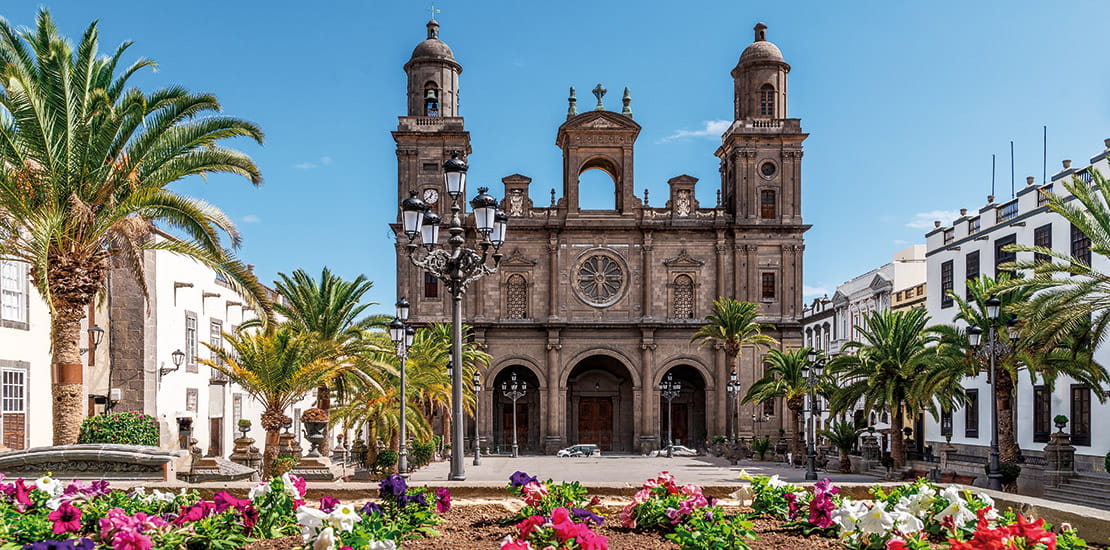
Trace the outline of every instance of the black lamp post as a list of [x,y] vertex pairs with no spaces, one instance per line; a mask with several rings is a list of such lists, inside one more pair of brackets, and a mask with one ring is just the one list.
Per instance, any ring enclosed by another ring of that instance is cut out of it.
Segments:
[[513,427],[512,432],[513,436],[512,443],[512,456],[515,458],[519,456],[519,452],[517,436],[517,401],[525,396],[527,391],[527,385],[526,381],[517,379],[516,372],[512,372],[509,381],[502,381],[501,388],[504,396],[512,400],[513,405],[512,408]]
[[760,417],[753,413],[752,418],[753,423],[755,426],[756,430],[755,434],[758,438],[759,434],[758,424],[769,422],[773,416],[765,413]]
[[[402,230],[408,240],[407,249],[411,263],[443,281],[453,299],[452,320],[453,327],[452,360],[454,364],[462,366],[462,297],[469,283],[496,271],[502,257],[499,249],[504,244],[508,217],[499,213],[496,199],[486,193],[487,188],[479,188],[479,193],[471,202],[477,234],[477,250],[463,246],[466,242],[462,218],[468,166],[455,153],[443,166],[446,190],[451,199],[451,217],[447,228],[450,235],[444,248],[438,246],[440,219],[412,190],[410,197],[401,202]],[[462,367],[452,373],[452,418],[457,420],[452,425],[451,439],[453,444],[449,480],[466,480],[463,451],[464,428],[462,402],[463,390]],[[419,233],[426,251],[421,258],[416,255],[419,246],[414,240]],[[492,266],[488,263],[492,246]]]
[[818,352],[811,348],[808,353],[808,361],[803,367],[803,374],[806,378],[806,384],[808,389],[809,407],[809,421],[806,428],[807,444],[807,471],[805,475],[806,480],[817,481],[816,465],[815,430],[819,406],[816,395],[816,389],[818,378],[824,366],[824,360],[817,361]]
[[738,399],[741,387],[738,381],[737,372],[733,369],[730,373],[730,379],[726,386],[726,391],[729,397],[730,406],[732,407],[732,412],[729,416],[730,431],[729,435],[732,442],[736,441],[738,419],[739,405],[736,400]]
[[396,317],[390,324],[390,337],[397,347],[396,352],[400,360],[400,405],[398,474],[404,477],[408,477],[407,466],[407,391],[406,368],[407,354],[414,341],[415,329],[406,324],[410,311],[410,305],[406,298],[402,298],[395,303]]
[[178,349],[171,354],[172,361],[174,365],[174,368],[161,367],[159,370],[159,378],[179,369],[185,358],[185,353]]
[[996,363],[997,359],[1013,352],[1020,334],[1018,317],[1011,317],[1007,323],[1007,335],[1011,345],[998,341],[996,334],[999,329],[998,323],[1001,301],[995,297],[990,297],[985,303],[989,325],[986,330],[988,334],[988,344],[984,347],[980,347],[984,328],[976,326],[969,326],[966,331],[969,343],[973,348],[977,348],[977,357],[989,359],[989,373],[991,389],[991,421],[992,427],[991,436],[988,480],[990,489],[1001,490],[1001,477],[999,459],[997,391],[997,372]]
[[673,399],[678,397],[681,392],[681,381],[674,380],[672,373],[668,372],[664,380],[659,385],[659,389],[662,397],[668,401],[668,414],[667,455],[669,459],[673,457],[672,421]]
[[473,462],[474,467],[481,465],[480,457],[481,453],[480,444],[480,427],[479,420],[480,398],[480,393],[482,389],[479,372],[475,371],[472,377],[472,386],[475,397],[475,433],[474,437],[475,447],[475,454]]

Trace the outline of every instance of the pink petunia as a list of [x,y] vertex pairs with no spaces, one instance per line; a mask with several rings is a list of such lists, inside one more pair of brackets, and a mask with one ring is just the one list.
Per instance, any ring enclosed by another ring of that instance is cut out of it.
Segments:
[[49,520],[54,522],[53,529],[53,534],[60,534],[79,531],[81,526],[80,520],[82,513],[80,509],[67,502],[63,502],[59,507],[47,516]]
[[151,550],[153,544],[150,538],[135,530],[120,530],[112,539],[112,546],[113,550]]
[[507,536],[502,542],[500,546],[501,550],[533,550],[533,548],[528,541],[520,540],[514,540],[511,536]]

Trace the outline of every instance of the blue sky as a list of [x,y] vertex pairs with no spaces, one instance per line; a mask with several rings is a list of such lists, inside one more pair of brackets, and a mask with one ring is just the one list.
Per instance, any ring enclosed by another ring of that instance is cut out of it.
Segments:
[[[698,199],[712,205],[719,180],[715,156],[722,120],[731,119],[732,83],[729,72],[752,39],[752,25],[763,20],[791,66],[789,110],[809,133],[803,167],[804,217],[814,227],[806,234],[805,281],[812,295],[886,262],[896,250],[920,241],[934,219],[982,206],[990,191],[991,153],[998,154],[997,196],[1009,197],[1009,141],[1015,140],[1017,186],[1029,175],[1041,176],[1041,125],[1048,125],[1048,171],[1051,176],[1065,157],[1084,165],[1110,135],[1110,79],[1103,28],[1110,19],[1110,3],[1102,1],[766,2],[622,2],[599,0],[585,4],[440,0],[441,35],[462,65],[460,107],[472,136],[471,181],[501,192],[500,177],[517,172],[533,177],[533,201],[546,205],[550,187],[561,188],[560,153],[553,140],[565,115],[568,86],[577,86],[580,107],[594,104],[588,91],[600,81],[610,90],[605,105],[617,111],[624,86],[631,88],[635,118],[644,128],[636,145],[636,194],[648,187],[654,204],[663,204],[668,178],[685,173],[699,178]],[[168,3],[72,0],[42,3],[8,0],[0,15],[18,25],[31,25],[38,5],[49,6],[65,33],[76,37],[93,18],[101,21],[102,50],[110,50],[123,40],[136,41],[131,54],[155,59],[161,68],[136,80],[145,89],[177,84],[217,94],[227,113],[253,120],[267,132],[266,145],[238,144],[259,162],[266,182],[260,190],[232,176],[182,181],[176,189],[215,203],[236,220],[246,240],[239,254],[267,281],[301,266],[315,273],[325,265],[349,278],[363,272],[376,283],[372,298],[387,305],[394,301],[393,248],[386,224],[395,218],[396,157],[390,132],[405,109],[403,65],[424,34],[428,3],[411,1],[316,2],[199,0],[169,11]]]

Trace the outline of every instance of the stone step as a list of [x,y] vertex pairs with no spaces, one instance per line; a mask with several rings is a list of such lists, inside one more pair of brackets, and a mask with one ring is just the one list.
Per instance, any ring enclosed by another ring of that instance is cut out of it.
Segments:
[[1089,495],[1095,498],[1104,498],[1110,500],[1110,488],[1090,485],[1081,482],[1070,481],[1052,489],[1061,489],[1076,495]]
[[1098,498],[1088,494],[1074,492],[1063,488],[1047,488],[1044,492],[1044,498],[1056,501],[1090,507],[1105,509],[1110,509],[1110,497],[1104,498]]
[[1068,481],[1071,482],[1076,482],[1091,486],[1102,487],[1110,489],[1110,476],[1086,473],[1077,473],[1076,477]]

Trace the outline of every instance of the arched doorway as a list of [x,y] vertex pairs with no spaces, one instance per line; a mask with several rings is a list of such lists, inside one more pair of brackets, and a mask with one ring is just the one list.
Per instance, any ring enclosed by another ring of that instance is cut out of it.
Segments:
[[518,365],[503,368],[494,379],[494,385],[490,388],[493,398],[492,416],[494,452],[509,453],[513,442],[513,416],[514,412],[513,401],[502,390],[502,382],[509,382],[515,372],[518,382],[523,381],[526,385],[525,395],[517,400],[515,409],[519,451],[523,453],[534,453],[540,451],[540,397],[541,391],[538,378],[531,369]]
[[632,375],[620,361],[612,357],[595,354],[580,361],[571,372],[567,380],[567,444],[597,444],[602,451],[632,452],[634,432],[633,389],[634,384]]
[[707,439],[705,380],[699,370],[689,365],[678,365],[671,368],[663,375],[663,380],[669,374],[675,382],[679,382],[681,386],[680,394],[669,403],[655,387],[660,400],[660,430],[661,440],[665,447],[668,433],[668,418],[672,419],[671,434],[674,444],[695,448],[703,448]]

